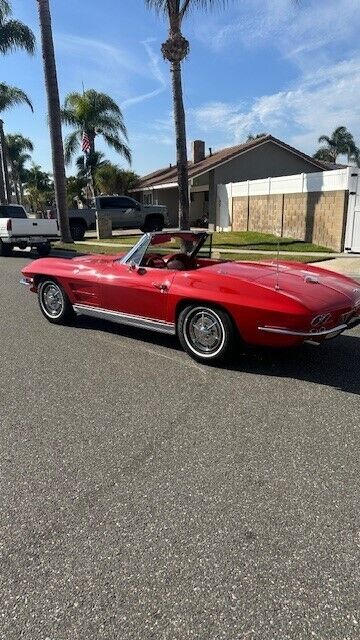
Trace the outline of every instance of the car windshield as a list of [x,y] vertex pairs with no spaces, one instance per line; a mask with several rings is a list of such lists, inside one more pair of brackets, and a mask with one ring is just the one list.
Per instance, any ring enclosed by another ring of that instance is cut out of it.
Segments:
[[[211,236],[206,232],[169,232],[145,234],[127,255],[121,259],[121,263],[140,265],[147,261],[147,257],[155,255],[160,256],[168,256],[174,254],[185,254],[193,258],[200,254],[209,257],[210,246],[210,240]],[[208,246],[205,248],[205,241]]]

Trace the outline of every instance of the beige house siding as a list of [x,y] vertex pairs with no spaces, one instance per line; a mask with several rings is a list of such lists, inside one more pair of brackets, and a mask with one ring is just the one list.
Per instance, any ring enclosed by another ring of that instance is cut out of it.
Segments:
[[331,191],[327,192],[317,192],[273,195],[244,196],[232,198],[233,223],[232,227],[233,231],[256,231],[289,237],[322,245],[337,251],[343,251],[347,206],[347,191]]

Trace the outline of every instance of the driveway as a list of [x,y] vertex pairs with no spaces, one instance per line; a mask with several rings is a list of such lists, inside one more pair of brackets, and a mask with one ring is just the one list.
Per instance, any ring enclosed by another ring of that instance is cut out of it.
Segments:
[[226,368],[205,367],[192,362],[178,347],[175,339],[83,319],[73,328],[52,326],[39,313],[36,297],[18,284],[20,268],[29,260],[19,255],[0,261],[0,359],[1,363],[0,500],[0,638],[35,640],[183,640],[190,637],[199,640],[353,640],[360,638],[359,522],[360,328],[318,349],[310,346],[284,353],[260,351],[237,355]]

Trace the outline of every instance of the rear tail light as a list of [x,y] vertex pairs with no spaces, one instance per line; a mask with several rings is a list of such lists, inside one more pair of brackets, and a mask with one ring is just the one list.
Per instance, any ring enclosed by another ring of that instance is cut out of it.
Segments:
[[11,231],[12,229],[12,220],[10,219],[8,219],[7,224],[7,231]]

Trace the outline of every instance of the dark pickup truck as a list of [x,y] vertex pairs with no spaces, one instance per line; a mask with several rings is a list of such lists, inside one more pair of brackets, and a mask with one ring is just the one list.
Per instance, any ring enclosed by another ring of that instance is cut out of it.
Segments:
[[[96,225],[96,214],[98,210],[101,214],[111,219],[113,229],[139,229],[143,231],[148,231],[161,230],[168,225],[167,207],[159,205],[143,205],[132,198],[127,196],[100,196],[95,199],[96,208],[72,209],[69,210],[69,220],[71,233],[74,240],[79,241],[83,239],[87,230],[95,229]],[[48,213],[48,217],[56,217],[56,211],[53,210]]]

